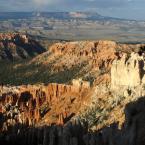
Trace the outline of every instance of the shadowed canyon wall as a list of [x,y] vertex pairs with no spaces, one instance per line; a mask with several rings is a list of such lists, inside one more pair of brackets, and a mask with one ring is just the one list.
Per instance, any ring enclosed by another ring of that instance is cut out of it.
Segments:
[[67,123],[67,124],[63,126],[59,125],[53,125],[49,126],[37,127],[32,126],[28,128],[28,126],[23,124],[24,125],[18,124],[14,126],[13,126],[7,131],[2,135],[0,137],[0,143],[7,145],[37,145],[41,144],[46,145],[123,145],[144,145],[145,143],[144,139],[145,129],[143,126],[145,125],[144,121],[145,105],[145,98],[141,98],[135,102],[130,103],[126,106],[125,111],[126,119],[123,125],[121,130],[117,128],[119,127],[117,123],[112,124],[108,127],[103,128],[99,131],[91,132],[88,131],[88,127],[86,122],[80,122],[79,120],[75,120]]

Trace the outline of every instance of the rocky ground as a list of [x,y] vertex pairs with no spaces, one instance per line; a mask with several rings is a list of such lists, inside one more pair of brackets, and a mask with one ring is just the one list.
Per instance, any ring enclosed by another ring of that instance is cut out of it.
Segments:
[[[16,86],[12,85],[1,85],[0,92],[0,142],[4,144],[12,144],[35,145],[39,144],[48,145],[98,145],[102,144],[107,145],[145,145],[144,136],[145,132],[144,127],[145,100],[143,96],[145,95],[144,86],[145,86],[144,75],[144,44],[131,45],[121,44],[111,41],[80,41],[78,42],[71,42],[57,43],[51,46],[48,51],[43,53],[28,61],[28,63],[24,66],[21,64],[12,66],[16,73],[14,77],[23,77],[21,82],[24,82],[26,78],[30,78],[27,85],[22,85]],[[24,69],[23,76],[16,72],[20,67],[24,67],[30,68],[33,64],[33,69],[28,72]],[[35,83],[30,81],[32,76],[35,78]]]

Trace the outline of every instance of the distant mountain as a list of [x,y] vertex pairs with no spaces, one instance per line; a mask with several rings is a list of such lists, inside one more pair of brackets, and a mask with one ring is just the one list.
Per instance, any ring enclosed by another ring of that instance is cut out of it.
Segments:
[[14,19],[27,19],[32,17],[33,16],[31,12],[0,12],[0,20]]
[[111,17],[103,16],[99,14],[96,12],[0,12],[0,20],[15,19],[29,19],[37,17],[51,18],[58,19],[68,19],[66,20],[71,19],[78,19],[95,20],[126,20],[124,19],[115,18]]

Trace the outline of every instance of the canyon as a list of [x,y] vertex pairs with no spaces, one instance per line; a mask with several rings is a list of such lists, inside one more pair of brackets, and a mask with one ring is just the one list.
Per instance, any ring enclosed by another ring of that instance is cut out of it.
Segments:
[[[32,58],[27,64],[29,68],[32,64],[35,66],[29,73],[32,71],[32,76],[39,80],[34,83],[32,81],[31,83],[18,85],[12,84],[2,84],[0,87],[0,143],[4,144],[19,145],[36,145],[40,144],[47,145],[120,145],[145,145],[144,136],[145,132],[144,125],[145,99],[144,100],[145,91],[144,87],[145,83],[144,72],[144,50],[145,44],[122,44],[112,41],[101,41],[80,41],[56,43],[49,47],[47,51]],[[25,74],[27,74],[27,78],[29,78],[28,72],[23,72],[21,78],[25,80]],[[20,63],[17,68],[22,67]],[[44,78],[45,82],[40,77],[40,76]],[[38,79],[40,78],[42,82]]]

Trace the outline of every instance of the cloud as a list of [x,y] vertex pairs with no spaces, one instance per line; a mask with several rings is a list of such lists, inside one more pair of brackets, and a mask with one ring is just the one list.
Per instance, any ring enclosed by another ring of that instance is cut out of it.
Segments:
[[39,7],[46,6],[51,6],[56,4],[57,5],[61,2],[59,1],[64,1],[62,0],[32,0],[33,4],[39,6]]
[[[137,0],[4,0],[0,0],[0,4],[1,6],[4,5],[10,6],[11,4],[11,8],[14,7],[18,6],[17,10],[18,9],[24,9],[28,7],[34,7],[36,6],[40,8],[45,7],[51,8],[50,7],[52,6],[56,9],[64,9],[64,8],[68,9],[72,10],[71,9],[79,8],[81,9],[86,8],[90,8],[95,6],[97,8],[107,7],[105,8],[114,7],[120,7],[130,4],[128,3],[132,3]],[[143,0],[138,0],[139,1],[145,1]],[[20,6],[22,7],[19,7]]]
[[[145,13],[145,8],[144,10],[145,4],[145,0],[0,0],[0,11],[33,11],[37,10],[42,11],[98,11],[98,10],[103,14],[108,15],[108,14],[112,15],[123,16],[130,15],[130,17],[134,17],[134,15],[133,13],[140,16],[140,17],[144,17],[144,15],[140,15],[144,13]],[[136,12],[133,11],[137,10],[136,11]]]
[[48,4],[46,5],[51,4],[55,3],[56,0],[32,0],[34,4],[39,5],[45,5]]

